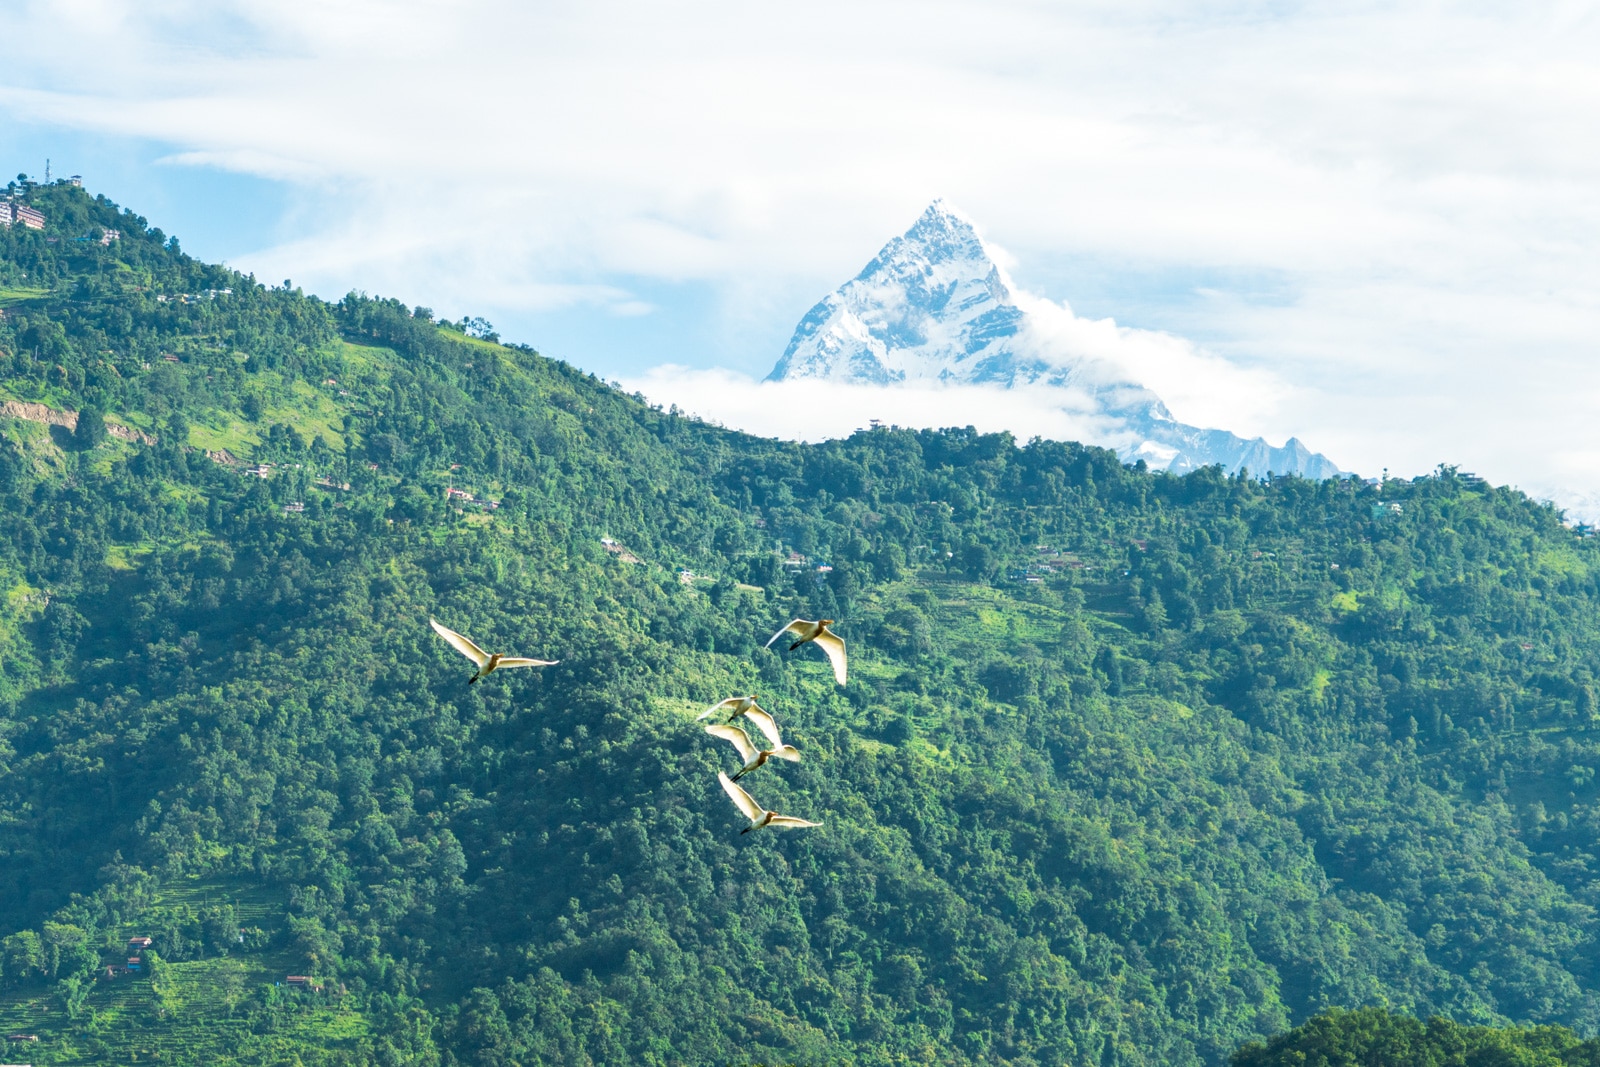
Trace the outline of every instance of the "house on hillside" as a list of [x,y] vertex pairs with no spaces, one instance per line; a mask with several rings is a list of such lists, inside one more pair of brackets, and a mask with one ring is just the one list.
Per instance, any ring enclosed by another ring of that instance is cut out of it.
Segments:
[[148,936],[136,936],[128,938],[128,944],[130,951],[146,949],[150,948],[154,941]]

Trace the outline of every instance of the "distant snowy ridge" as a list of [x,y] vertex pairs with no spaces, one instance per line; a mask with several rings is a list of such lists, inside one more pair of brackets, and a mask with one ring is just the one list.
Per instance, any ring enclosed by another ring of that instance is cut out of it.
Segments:
[[1318,479],[1341,475],[1338,466],[1292,437],[1279,449],[1259,437],[1249,441],[1225,430],[1196,428],[1176,421],[1158,395],[1106,361],[1074,349],[1054,326],[1062,308],[1019,290],[985,246],[971,221],[941,201],[935,201],[905,234],[890,241],[857,276],[816,304],[801,321],[767,381],[817,380],[860,385],[985,385],[1060,392],[1060,406],[1085,416],[1103,429],[1095,443],[1115,448],[1127,463],[1142,459],[1153,467],[1181,472],[1213,464],[1260,473],[1295,474]]

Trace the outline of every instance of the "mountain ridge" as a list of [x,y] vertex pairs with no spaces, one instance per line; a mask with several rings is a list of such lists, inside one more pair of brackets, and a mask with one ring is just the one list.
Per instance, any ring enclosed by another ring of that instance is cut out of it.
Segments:
[[1280,448],[1259,437],[1247,439],[1225,430],[1194,427],[1178,421],[1155,392],[1093,354],[1070,351],[1038,323],[1037,299],[1021,291],[987,247],[970,218],[939,198],[901,235],[891,239],[856,276],[819,301],[802,318],[766,381],[809,379],[890,387],[903,384],[996,385],[1007,388],[1061,390],[1063,407],[1085,407],[1108,426],[1096,443],[1116,449],[1125,460],[1179,473],[1218,463],[1232,474],[1246,468],[1259,474],[1295,474],[1320,480],[1345,474],[1337,464],[1292,437]]

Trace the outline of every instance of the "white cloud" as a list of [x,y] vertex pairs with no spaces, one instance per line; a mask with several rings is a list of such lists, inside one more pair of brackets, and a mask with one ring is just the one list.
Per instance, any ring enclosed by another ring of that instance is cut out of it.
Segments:
[[996,386],[919,384],[890,387],[848,384],[813,379],[765,382],[728,370],[664,365],[619,383],[624,389],[730,429],[793,440],[817,441],[845,437],[879,419],[883,424],[915,428],[974,427],[983,432],[1010,431],[1022,441],[1035,437],[1088,441],[1117,449],[1135,443],[1116,423],[1094,414],[1093,401],[1079,392],[1063,389],[1010,390]]
[[[173,163],[226,167],[296,183],[308,191],[290,242],[232,257],[236,265],[336,294],[353,287],[486,310],[582,307],[619,322],[663,304],[650,285],[704,284],[723,296],[706,302],[713,356],[763,372],[778,352],[742,346],[844,280],[937,194],[959,201],[1027,271],[1069,259],[1120,271],[1111,301],[1174,276],[1214,279],[1208,299],[1185,287],[1162,336],[1063,314],[1062,327],[1084,345],[1112,344],[1183,417],[1280,440],[1292,432],[1348,467],[1414,472],[1457,459],[1496,479],[1600,492],[1590,398],[1600,393],[1600,255],[1599,23],[1587,5],[1200,4],[850,3],[827,0],[803,7],[738,3],[284,3],[169,0],[138,5],[37,0],[12,11],[0,57],[0,112],[82,130],[145,136],[171,146]],[[1271,302],[1227,285],[1232,276],[1281,279]],[[1203,349],[1170,334],[1205,337]]]
[[1202,426],[1221,426],[1248,437],[1256,435],[1255,427],[1280,406],[1289,389],[1271,370],[1245,368],[1206,352],[1188,340],[1157,331],[1127,328],[1110,319],[1092,319],[1075,315],[1069,305],[1018,292],[1017,305],[1028,312],[1027,329],[1020,341],[1044,358],[1059,362],[1087,356],[1079,374],[1103,383],[1138,382],[1158,394],[1180,421]]
[[231,149],[222,151],[189,151],[175,153],[158,158],[155,162],[159,165],[209,167],[286,181],[302,182],[313,181],[321,176],[318,169],[304,162],[249,149]]

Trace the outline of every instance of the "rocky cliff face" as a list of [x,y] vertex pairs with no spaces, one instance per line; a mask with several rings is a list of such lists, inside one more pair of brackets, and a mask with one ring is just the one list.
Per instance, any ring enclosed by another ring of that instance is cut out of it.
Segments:
[[971,221],[941,201],[935,201],[905,234],[890,241],[860,273],[814,306],[802,320],[767,380],[815,379],[890,387],[908,383],[979,384],[1018,388],[1063,390],[1063,403],[1081,409],[1086,399],[1107,430],[1099,443],[1116,447],[1127,462],[1143,459],[1152,466],[1179,471],[1217,463],[1227,468],[1324,478],[1341,474],[1336,464],[1292,438],[1280,449],[1259,438],[1248,440],[1223,430],[1197,428],[1176,421],[1157,394],[1081,353],[1070,350],[1037,323],[1029,305],[1038,301],[1020,292],[983,243]]

